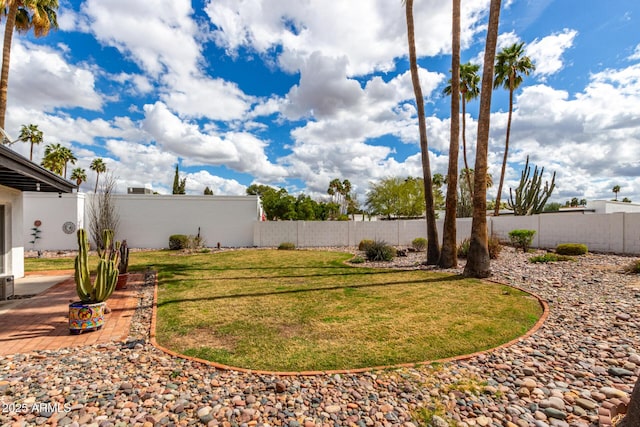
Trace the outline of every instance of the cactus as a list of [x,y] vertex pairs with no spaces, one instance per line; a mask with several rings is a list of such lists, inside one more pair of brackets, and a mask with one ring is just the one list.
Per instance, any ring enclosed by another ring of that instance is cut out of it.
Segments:
[[117,267],[120,247],[120,242],[112,243],[113,235],[113,230],[103,230],[103,241],[106,247],[102,249],[98,248],[98,254],[99,258],[95,280],[92,284],[88,265],[89,243],[85,229],[78,229],[77,233],[79,252],[75,260],[75,277],[77,294],[83,303],[93,303],[102,302],[110,297],[116,285],[118,273]]
[[541,192],[542,175],[544,171],[544,167],[538,171],[537,165],[534,170],[533,177],[530,178],[531,170],[529,163],[529,157],[527,156],[525,168],[522,172],[519,185],[515,190],[515,201],[512,189],[510,187],[510,197],[508,201],[509,208],[513,210],[514,215],[527,215],[538,214],[542,212],[547,201],[555,187],[555,178],[556,174],[554,171],[550,185],[547,180],[544,187]]
[[118,266],[118,270],[120,274],[124,274],[127,273],[128,269],[129,255],[129,249],[126,240],[123,240],[120,246],[119,252],[120,260]]

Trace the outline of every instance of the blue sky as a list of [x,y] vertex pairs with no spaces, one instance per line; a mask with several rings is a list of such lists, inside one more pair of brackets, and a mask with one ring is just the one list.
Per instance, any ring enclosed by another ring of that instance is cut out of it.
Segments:
[[[372,182],[391,176],[421,176],[417,121],[407,60],[406,24],[401,0],[360,0],[328,2],[324,0],[218,0],[214,1],[150,0],[141,2],[117,0],[60,1],[59,29],[38,40],[30,34],[13,37],[6,131],[16,139],[22,124],[36,123],[44,132],[45,144],[35,149],[34,160],[39,162],[47,143],[59,143],[72,149],[90,179],[80,189],[91,192],[95,178],[88,166],[96,156],[104,159],[123,193],[127,187],[147,187],[170,194],[175,165],[179,163],[189,194],[201,194],[207,185],[218,195],[241,195],[251,183],[285,187],[292,195],[301,192],[322,198],[332,178],[349,179],[361,200]],[[517,184],[527,154],[533,163],[557,174],[554,200],[563,202],[573,197],[591,200],[613,198],[612,186],[621,185],[619,197],[640,200],[640,4],[628,1],[516,0],[502,2],[499,48],[521,41],[537,67],[516,93],[505,193]],[[414,12],[422,89],[425,96],[432,172],[445,174],[448,162],[449,98],[442,95],[450,67],[450,2],[415,0]],[[489,0],[463,1],[463,61],[482,63]],[[497,183],[503,154],[509,94],[501,89],[494,91],[489,152],[490,171]],[[478,100],[468,105],[467,130],[470,163],[474,160]],[[28,157],[29,144],[15,143],[12,148]],[[488,190],[489,198],[495,197],[496,187]]]

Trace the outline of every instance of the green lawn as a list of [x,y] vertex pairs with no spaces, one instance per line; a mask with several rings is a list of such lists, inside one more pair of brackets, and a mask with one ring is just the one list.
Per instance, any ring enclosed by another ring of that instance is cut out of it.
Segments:
[[157,340],[162,345],[184,354],[238,367],[283,371],[345,369],[418,362],[465,354],[497,346],[521,335],[533,326],[541,314],[539,302],[526,294],[505,286],[443,273],[353,267],[344,263],[351,255],[343,253],[318,251],[239,250],[188,255],[165,251],[131,253],[131,269],[144,269],[148,266],[158,271],[159,286],[158,297]]

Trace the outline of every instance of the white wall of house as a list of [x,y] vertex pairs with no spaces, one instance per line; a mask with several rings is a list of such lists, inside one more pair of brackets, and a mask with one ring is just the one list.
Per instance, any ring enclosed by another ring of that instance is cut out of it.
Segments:
[[[85,193],[57,193],[23,192],[24,204],[24,219],[23,224],[24,246],[26,250],[60,250],[77,248],[77,240],[75,229],[84,227],[85,221]],[[33,239],[34,221],[41,221],[39,237],[34,243],[30,243]],[[62,227],[67,223],[73,223],[74,230],[67,229],[70,233],[65,232]]]
[[628,212],[640,212],[640,204],[623,202],[617,201],[597,200],[595,201],[588,201],[585,209],[593,210],[597,213],[605,213]]
[[23,197],[21,191],[10,188],[0,185],[0,205],[4,205],[4,228],[3,232],[4,246],[4,252],[2,258],[2,265],[3,275],[12,275],[17,278],[24,276],[23,218]]

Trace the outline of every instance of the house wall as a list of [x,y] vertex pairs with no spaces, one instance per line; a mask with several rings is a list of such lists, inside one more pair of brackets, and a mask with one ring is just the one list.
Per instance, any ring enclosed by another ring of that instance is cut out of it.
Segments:
[[4,246],[5,250],[3,262],[3,275],[14,275],[15,278],[24,277],[24,271],[23,222],[23,197],[20,191],[0,185],[0,204],[4,205],[4,222],[5,226],[4,235]]
[[[84,227],[85,221],[85,193],[55,193],[23,192],[24,206],[24,222],[23,226],[24,246],[26,250],[60,250],[77,248],[77,238],[75,232],[67,233],[63,230],[63,225],[68,222],[72,223],[76,229]],[[34,240],[32,235],[35,220],[41,221],[39,237],[35,243],[29,243]]]

